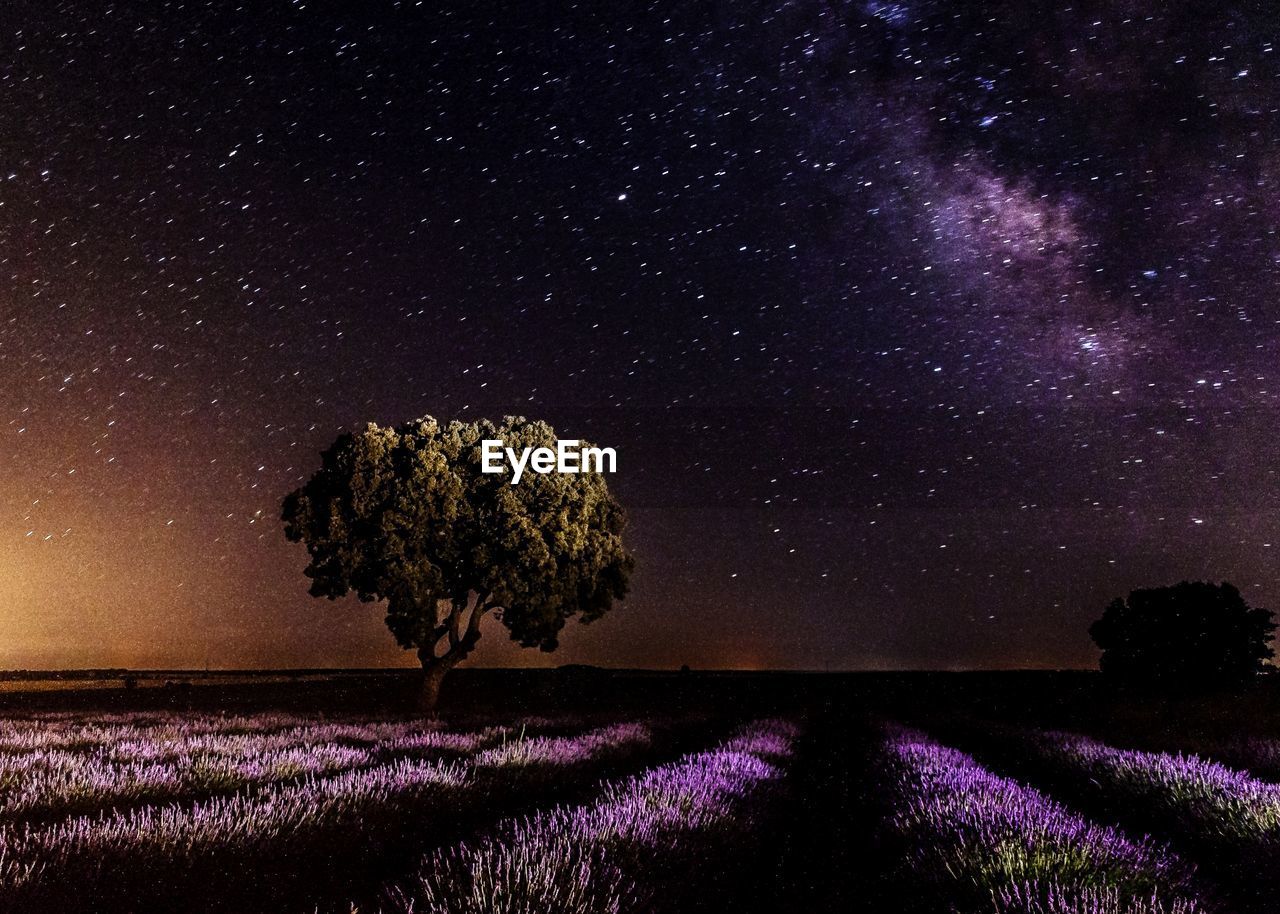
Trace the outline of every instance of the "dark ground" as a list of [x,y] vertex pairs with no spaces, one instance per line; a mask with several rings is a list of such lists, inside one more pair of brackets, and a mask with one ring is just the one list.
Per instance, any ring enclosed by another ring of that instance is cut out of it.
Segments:
[[[1267,676],[1249,692],[1198,698],[1183,698],[1117,691],[1092,671],[828,673],[780,672],[665,672],[566,667],[553,670],[458,669],[444,683],[440,714],[532,714],[550,712],[646,709],[741,711],[745,713],[854,713],[911,722],[977,717],[1080,730],[1130,741],[1249,734],[1280,735],[1280,675]],[[0,712],[57,711],[191,710],[229,713],[274,710],[349,713],[400,713],[412,711],[419,677],[414,670],[174,671],[118,671],[0,674],[0,680],[38,676],[62,680],[57,690],[22,691],[16,682],[0,694]],[[133,689],[117,685],[130,677],[137,684]]]

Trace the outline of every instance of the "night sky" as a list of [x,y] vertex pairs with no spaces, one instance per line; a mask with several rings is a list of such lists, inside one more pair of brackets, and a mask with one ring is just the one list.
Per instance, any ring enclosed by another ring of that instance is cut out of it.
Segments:
[[414,662],[393,645],[376,606],[309,598],[305,551],[282,537],[279,499],[317,469],[320,449],[362,423],[525,414],[618,450],[616,492],[632,514],[634,594],[599,624],[569,627],[556,655],[518,650],[491,619],[473,663],[841,668],[1093,665],[1087,625],[1114,595],[1186,578],[1231,579],[1255,605],[1280,605],[1280,421],[1280,27],[1265,3],[796,3],[140,2],[13,0],[0,16],[0,667],[371,665]]

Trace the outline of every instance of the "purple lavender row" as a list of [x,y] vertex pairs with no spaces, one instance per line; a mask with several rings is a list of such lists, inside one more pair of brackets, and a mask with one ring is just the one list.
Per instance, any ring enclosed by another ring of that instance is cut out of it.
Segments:
[[970,756],[938,744],[916,731],[892,730],[884,744],[885,785],[894,809],[887,824],[891,842],[902,854],[902,871],[896,875],[919,890],[923,886],[958,912],[996,912],[1010,914],[1195,914],[1206,910],[1193,898],[1188,883],[1189,869],[1168,850],[1147,840],[1135,841],[1118,830],[1093,823],[1036,790],[983,768]]
[[[30,751],[93,751],[109,749],[119,743],[131,741],[158,742],[162,743],[205,735],[250,735],[295,729],[312,724],[322,726],[331,722],[319,718],[312,722],[296,715],[270,714],[240,716],[140,712],[96,715],[87,722],[83,714],[51,713],[26,717],[0,719],[0,754],[12,754]],[[348,721],[351,726],[378,726],[374,721]]]
[[1280,782],[1280,740],[1247,736],[1227,739],[1186,741],[1180,739],[1174,749],[1219,762],[1231,768],[1240,769],[1263,781]]
[[[147,714],[102,714],[87,720],[82,716],[55,715],[26,718],[0,718],[0,759],[32,752],[64,752],[108,755],[120,761],[158,760],[192,750],[210,751],[225,746],[232,755],[238,744],[263,740],[283,746],[328,741],[367,743],[390,739],[399,734],[446,728],[445,721],[417,717],[401,720],[319,717],[278,714],[266,714],[242,716]],[[499,723],[482,719],[459,720],[450,724],[451,729],[483,729],[497,725],[511,729],[585,726],[589,721],[574,714],[549,717],[506,718]]]
[[1119,818],[1138,819],[1163,829],[1187,843],[1244,850],[1280,850],[1280,785],[1257,779],[1243,771],[1194,755],[1118,749],[1077,734],[1054,732],[1030,732],[1013,737],[1013,750],[1053,779],[1092,803],[1114,809]]
[[[512,732],[497,727],[468,734],[403,725],[395,728],[369,728],[353,746],[346,743],[351,727],[338,728],[342,742],[332,728],[310,728],[306,734],[237,735],[229,737],[206,735],[186,742],[146,744],[91,755],[55,750],[0,757],[0,824],[34,818],[45,819],[119,805],[194,799],[204,795],[311,776],[322,776],[391,761],[399,757],[424,758],[469,754],[505,741],[515,746]],[[121,753],[126,758],[156,759],[119,761]]]
[[[398,757],[425,758],[470,753],[496,744],[534,746],[538,743],[514,739],[527,730],[581,728],[578,717],[525,718],[505,727],[489,727],[465,734],[443,730],[438,720],[305,722],[306,718],[270,715],[224,719],[211,718],[177,721],[151,715],[141,727],[139,717],[98,718],[91,724],[80,723],[74,734],[60,734],[78,743],[88,731],[106,742],[77,748],[35,748],[39,741],[27,740],[20,751],[0,752],[0,825],[23,819],[45,821],[107,808],[151,802],[188,801],[216,793],[309,776],[321,776],[391,761]],[[66,740],[45,735],[45,744],[66,745]]]
[[303,854],[339,834],[346,841],[357,841],[367,830],[482,803],[496,784],[546,776],[549,769],[633,754],[648,746],[652,734],[645,725],[625,724],[586,733],[577,740],[536,738],[538,765],[508,764],[503,754],[491,759],[477,755],[473,764],[405,759],[337,775],[217,797],[188,806],[151,806],[94,817],[80,817],[37,829],[0,828],[0,896],[22,910],[45,910],[51,896],[66,906],[66,885],[104,883],[143,869],[154,878],[187,873],[191,866],[214,858],[243,860],[270,859]]
[[390,890],[381,911],[402,914],[520,914],[550,910],[562,914],[619,914],[626,911],[676,910],[678,894],[671,889],[695,875],[705,881],[727,847],[740,850],[755,834],[765,789],[783,777],[797,731],[789,721],[755,722],[718,747],[604,787],[594,804],[557,808],[506,822],[480,841],[462,843],[427,857],[411,882]]

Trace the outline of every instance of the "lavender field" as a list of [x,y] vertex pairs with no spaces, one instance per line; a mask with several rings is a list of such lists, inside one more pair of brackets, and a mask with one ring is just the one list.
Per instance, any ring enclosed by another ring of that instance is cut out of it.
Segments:
[[161,911],[568,911],[679,910],[665,880],[695,876],[706,884],[744,864],[785,783],[800,731],[791,720],[713,718],[700,714],[514,716],[507,722],[458,726],[436,719],[331,719],[308,714],[50,713],[0,719],[0,910],[88,912]]
[[459,709],[432,718],[406,712],[282,710],[12,710],[0,719],[0,912],[296,914],[660,914],[664,912],[915,912],[927,914],[1269,914],[1278,887],[1272,862],[1280,848],[1280,782],[1275,779],[1276,742],[1265,734],[1214,739],[1184,733],[1185,748],[1140,748],[1094,732],[974,715],[932,715],[833,688],[799,690],[785,699],[777,682],[754,692],[739,684],[718,694],[703,681],[693,702],[686,692],[636,692],[628,703],[609,696],[576,711]]

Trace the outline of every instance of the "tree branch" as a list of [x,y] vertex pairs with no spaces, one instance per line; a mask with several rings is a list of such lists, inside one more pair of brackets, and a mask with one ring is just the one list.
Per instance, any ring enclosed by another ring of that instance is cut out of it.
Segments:
[[448,634],[450,650],[456,649],[461,642],[461,623],[462,613],[467,601],[465,597],[461,600],[453,599],[448,622]]
[[491,608],[487,603],[488,593],[478,593],[468,621],[465,639],[470,642],[473,648],[480,635],[480,623],[483,617]]
[[[477,592],[473,603],[469,595],[461,600],[453,600],[447,615],[430,629],[430,643],[418,648],[418,657],[424,667],[439,665],[454,666],[472,652],[480,637],[480,624],[482,619],[494,606],[488,602],[489,592]],[[447,639],[447,649],[437,657],[436,646]],[[463,621],[464,611],[469,608],[470,612],[464,628]]]

